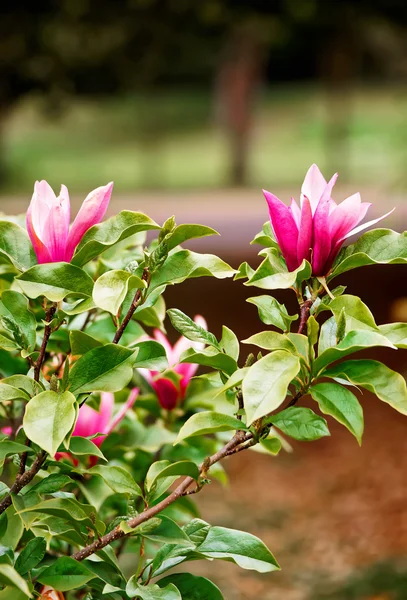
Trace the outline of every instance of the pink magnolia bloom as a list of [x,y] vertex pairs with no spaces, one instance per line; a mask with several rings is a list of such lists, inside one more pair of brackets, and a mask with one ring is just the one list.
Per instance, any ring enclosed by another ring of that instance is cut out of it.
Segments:
[[[86,404],[84,404],[79,410],[78,418],[73,431],[72,436],[90,437],[98,433],[105,434],[91,439],[99,448],[104,440],[122,420],[129,409],[132,407],[138,396],[139,392],[138,388],[133,388],[130,393],[128,399],[113,418],[114,401],[114,397],[113,393],[107,392],[102,392],[101,397],[99,412]],[[72,458],[68,453],[57,453],[56,458]],[[91,456],[91,462],[95,458]]]
[[268,204],[271,224],[276,238],[286,262],[288,270],[292,271],[299,267],[304,259],[308,260],[312,265],[312,272],[314,276],[323,276],[327,275],[345,239],[369,227],[389,215],[392,211],[381,217],[358,226],[360,222],[365,216],[371,204],[366,202],[361,202],[360,193],[353,194],[338,205],[331,197],[332,189],[337,179],[337,174],[327,183],[316,164],[310,167],[305,177],[301,190],[300,208],[292,197],[290,208],[271,193],[263,190],[264,195]]
[[113,182],[95,189],[85,199],[70,229],[70,220],[70,201],[67,187],[62,184],[60,194],[57,198],[47,181],[35,182],[33,197],[27,211],[26,220],[27,229],[39,263],[43,263],[64,261],[69,262],[72,258],[76,247],[88,229],[102,220],[108,207],[113,187]]
[[[156,393],[161,406],[168,410],[172,410],[184,399],[187,387],[198,368],[198,364],[179,363],[180,356],[186,350],[192,347],[197,350],[203,349],[204,343],[192,342],[183,336],[180,337],[173,347],[170,343],[166,336],[160,331],[157,328],[154,332],[154,338],[158,342],[165,348],[169,365],[172,370],[180,376],[179,386],[176,385],[173,380],[160,374],[159,372],[146,369],[139,369],[147,381],[152,387]],[[204,318],[198,315],[194,317],[194,322],[207,330],[207,324]]]
[[41,593],[39,600],[64,600],[64,596],[61,591],[60,593],[51,587],[46,585],[45,585],[41,588],[40,595]]

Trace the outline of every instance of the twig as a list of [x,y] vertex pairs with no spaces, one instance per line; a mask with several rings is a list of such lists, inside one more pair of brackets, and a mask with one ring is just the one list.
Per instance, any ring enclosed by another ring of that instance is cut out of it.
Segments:
[[[113,343],[117,344],[120,340],[125,330],[135,311],[139,305],[142,298],[142,290],[138,288],[129,309],[122,322],[120,326],[117,330],[113,339]],[[150,275],[148,268],[145,268],[143,272],[142,279],[148,283],[149,283]]]
[[21,475],[17,475],[16,480],[12,486],[11,486],[9,494],[0,502],[0,515],[11,505],[12,501],[11,494],[18,494],[35,476],[39,471],[45,460],[48,454],[44,451],[41,451],[36,457],[30,469],[26,471]]
[[300,322],[297,333],[302,334],[306,333],[307,324],[310,314],[310,310],[313,303],[313,301],[311,300],[305,300],[300,306]]
[[[133,529],[155,516],[172,504],[181,497],[195,481],[192,477],[186,477],[176,489],[168,496],[160,502],[127,521],[127,525]],[[97,552],[114,541],[124,537],[127,534],[118,526],[107,534],[96,540],[91,544],[72,555],[75,560],[80,561]],[[206,472],[209,467],[226,457],[230,451],[253,437],[252,433],[246,433],[242,431],[237,431],[232,439],[221,449],[203,462],[200,468],[201,474]]]
[[57,304],[55,302],[46,312],[45,320],[46,322],[43,340],[41,346],[39,355],[34,367],[34,380],[39,382],[41,370],[45,357],[46,349],[48,341],[52,331],[50,324],[55,313],[57,308]]

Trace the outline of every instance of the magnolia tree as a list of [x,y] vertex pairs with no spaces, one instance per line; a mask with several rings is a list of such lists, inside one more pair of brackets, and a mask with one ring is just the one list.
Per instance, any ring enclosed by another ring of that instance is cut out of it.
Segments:
[[[407,324],[401,323],[378,325],[368,307],[339,284],[342,273],[369,264],[407,263],[407,235],[384,229],[371,230],[342,250],[345,239],[377,221],[358,226],[370,206],[356,194],[337,205],[331,197],[335,176],[328,184],[316,166],[310,167],[301,190],[301,205],[287,206],[270,193],[265,192],[271,218],[253,241],[261,246],[262,263],[255,270],[245,263],[236,271],[215,255],[196,253],[181,247],[188,240],[217,233],[208,227],[167,221],[161,227],[143,213],[124,211],[103,222],[112,191],[112,184],[94,190],[85,200],[71,227],[68,190],[63,186],[58,198],[46,182],[36,183],[25,226],[18,218],[0,220],[0,374],[1,424],[0,457],[4,475],[0,490],[0,600],[61,599],[219,600],[224,596],[214,583],[188,572],[189,560],[225,560],[265,574],[280,568],[275,557],[261,540],[249,533],[210,524],[200,518],[192,498],[213,478],[225,482],[224,458],[250,449],[275,455],[289,447],[289,438],[309,442],[329,435],[328,423],[321,413],[339,421],[361,444],[364,413],[354,392],[356,387],[367,389],[402,414],[407,414],[407,389],[403,377],[378,361],[352,357],[358,351],[369,347],[407,348]],[[242,342],[258,349],[246,354],[234,333],[224,326],[220,338],[209,332],[202,316],[191,318],[176,309],[166,311],[163,295],[167,286],[202,276],[234,279],[263,291],[248,300],[257,307],[260,321],[268,327]],[[272,295],[279,288],[297,297],[298,309],[292,316]],[[181,337],[173,347],[167,340],[164,324],[166,315]],[[315,401],[315,411],[300,404],[306,395]],[[156,234],[147,246],[146,231]],[[203,374],[195,375],[199,365],[205,366]]]

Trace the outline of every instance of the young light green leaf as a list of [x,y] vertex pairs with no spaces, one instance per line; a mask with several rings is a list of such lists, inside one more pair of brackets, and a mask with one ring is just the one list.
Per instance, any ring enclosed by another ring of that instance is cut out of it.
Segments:
[[210,433],[234,430],[246,430],[247,428],[241,421],[234,417],[227,415],[211,411],[206,411],[193,414],[181,428],[176,439],[175,444],[179,443],[186,438]]
[[319,408],[323,413],[331,416],[346,427],[356,438],[360,446],[364,428],[363,410],[356,396],[348,389],[336,383],[330,383],[324,382],[312,386],[309,391],[313,399],[318,402]]
[[286,397],[289,385],[300,369],[300,362],[299,358],[283,350],[277,350],[262,358],[252,366],[243,381],[242,388],[247,419],[247,424],[250,425],[255,421],[266,415],[280,406]]
[[177,246],[190,239],[194,239],[214,235],[220,235],[217,231],[209,227],[197,224],[182,224],[177,226],[176,226],[167,239],[168,250],[171,250]]
[[189,348],[181,354],[179,363],[197,364],[210,367],[213,369],[219,370],[229,375],[233,374],[237,369],[237,365],[236,360],[229,355],[219,351],[215,350],[211,347],[197,352],[194,348]]
[[159,580],[157,583],[160,588],[164,588],[170,584],[174,584],[181,594],[183,600],[224,600],[224,597],[218,587],[211,581],[203,577],[194,575],[190,573],[175,573]]
[[407,389],[405,379],[398,373],[390,369],[379,361],[363,359],[359,360],[346,361],[328,369],[323,375],[327,377],[339,377],[347,380],[356,385],[364,388],[373,393],[381,400],[387,403],[400,413],[407,415]]
[[326,366],[333,362],[358,351],[364,348],[379,346],[389,347],[395,349],[395,347],[387,338],[380,334],[370,330],[350,331],[341,342],[334,347],[328,348],[318,356],[313,365],[313,372],[317,374],[321,373]]
[[292,438],[301,441],[313,441],[325,436],[330,435],[326,420],[314,413],[311,409],[303,407],[296,407],[292,406],[269,418],[269,421],[282,432]]
[[10,221],[0,220],[0,256],[5,258],[9,261],[20,271],[26,270],[33,266],[38,262],[30,240],[26,231],[18,225]]
[[181,594],[173,583],[166,586],[167,587],[161,588],[156,584],[142,585],[137,582],[137,577],[133,576],[126,585],[126,594],[130,597],[139,600],[182,600]]
[[17,589],[27,596],[27,597],[32,598],[32,595],[29,588],[27,583],[15,569],[10,565],[3,562],[0,566],[0,583],[7,586]]
[[116,316],[127,294],[130,289],[143,289],[147,287],[146,281],[134,275],[127,271],[121,270],[111,270],[101,275],[96,281],[94,285],[92,297],[96,306]]
[[246,532],[214,526],[210,528],[205,540],[197,547],[198,552],[209,558],[226,560],[234,562],[242,568],[251,570],[255,570],[262,573],[274,571],[280,568],[276,560],[270,551],[260,539]]
[[129,494],[133,496],[138,496],[142,498],[143,494],[139,485],[135,481],[131,474],[123,467],[106,465],[95,465],[90,471],[91,474],[100,475],[106,483],[114,492],[119,493]]
[[379,328],[380,333],[383,335],[398,348],[407,349],[407,323],[390,323],[388,324],[380,325]]
[[289,272],[282,262],[277,249],[272,249],[267,252],[267,256],[245,285],[250,286],[255,286],[262,289],[286,289],[294,286],[311,277],[312,271],[311,265],[307,261],[303,260],[302,264],[295,270]]
[[57,559],[53,564],[42,571],[38,577],[38,581],[43,584],[48,585],[54,589],[63,592],[75,589],[85,585],[89,581],[95,577],[95,574],[81,563],[68,556],[64,556]]
[[86,392],[101,391],[107,391],[114,392],[123,389],[129,382],[133,374],[133,365],[136,361],[138,350],[131,350],[117,344],[107,344],[103,346],[96,347],[85,354],[75,363],[70,372],[69,377],[69,388],[72,393],[78,394]]
[[[30,377],[20,374],[12,375],[8,377],[1,380],[0,387],[4,384],[5,385],[10,386],[17,390],[16,394],[21,393],[21,399],[25,399],[28,395],[29,398],[40,393],[44,389],[42,385]],[[1,390],[0,391],[0,400],[6,400],[7,398],[3,398]]]
[[175,544],[188,547],[190,548],[194,546],[189,537],[177,523],[165,515],[161,514],[157,520],[158,522],[156,526],[152,528],[148,527],[149,523],[151,523],[152,519],[132,530],[132,533],[141,535],[146,538],[154,542]]
[[96,456],[102,460],[107,461],[104,455],[96,444],[92,441],[86,438],[79,436],[71,436],[69,444],[69,452],[75,456]]
[[340,274],[352,269],[362,266],[374,264],[399,264],[407,262],[407,231],[400,234],[388,229],[374,229],[363,234],[356,242],[342,249],[335,262],[332,272],[328,279],[329,281]]
[[219,343],[214,335],[206,330],[181,311],[177,309],[168,309],[167,313],[174,328],[182,334],[188,339],[192,341],[210,345],[221,351]]
[[351,295],[345,294],[336,298],[329,303],[329,308],[335,316],[337,323],[342,310],[345,314],[346,324],[345,334],[353,330],[361,330],[365,329],[378,331],[373,315],[367,305],[363,303],[359,297]]
[[67,391],[62,394],[52,391],[45,391],[32,398],[26,407],[23,422],[24,431],[29,439],[52,456],[54,456],[58,448],[71,429],[74,422],[76,413],[75,408],[75,404],[76,400],[74,395]]
[[242,341],[242,343],[254,345],[263,349],[270,350],[287,350],[287,351],[296,354],[296,348],[292,341],[285,335],[272,331],[264,331],[253,335],[246,339]]
[[238,338],[232,330],[225,326],[222,326],[222,337],[219,343],[221,348],[226,354],[230,356],[236,361],[238,360],[240,350]]
[[55,262],[36,265],[16,278],[17,281],[25,294],[30,298],[36,298],[43,295],[49,300],[53,302],[60,302],[67,296],[71,294],[83,298],[88,298],[92,297],[93,282],[92,278],[83,270],[73,265],[63,262]]
[[273,296],[265,295],[260,296],[252,297],[247,299],[247,302],[251,303],[257,306],[261,321],[267,325],[272,325],[280,329],[285,332],[289,331],[292,322],[298,319],[298,315],[289,316],[286,307],[278,302]]
[[34,452],[29,448],[23,444],[18,443],[5,438],[0,441],[0,462],[4,460],[6,456],[15,454],[19,454],[27,452]]
[[158,497],[177,479],[181,476],[188,476],[198,480],[200,473],[198,466],[194,462],[187,460],[180,461],[173,463],[165,460],[155,462],[150,466],[145,479],[146,488],[148,492],[155,492],[159,487],[159,492],[154,497]]
[[161,228],[156,223],[143,213],[128,211],[121,211],[120,213],[92,227],[85,233],[77,247],[71,262],[75,265],[82,266],[119,242],[139,232]]

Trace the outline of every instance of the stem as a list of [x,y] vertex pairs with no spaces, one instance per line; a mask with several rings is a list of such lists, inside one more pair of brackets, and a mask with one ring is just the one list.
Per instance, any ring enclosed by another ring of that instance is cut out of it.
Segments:
[[[172,504],[181,497],[184,496],[189,487],[195,480],[191,477],[186,477],[172,493],[160,502],[127,521],[127,525],[133,529],[155,516]],[[205,475],[207,471],[211,466],[229,455],[230,451],[233,450],[245,442],[252,439],[253,435],[242,431],[237,431],[232,439],[221,449],[203,462],[200,468],[200,473]],[[118,526],[107,534],[96,540],[91,544],[72,555],[75,560],[80,561],[97,552],[114,541],[128,535]]]
[[48,454],[44,451],[41,451],[36,457],[30,469],[22,474],[17,475],[16,480],[10,489],[9,493],[0,503],[0,515],[12,504],[11,494],[18,494],[35,476],[39,471],[45,460]]
[[[142,298],[142,290],[138,288],[129,309],[115,335],[113,339],[113,343],[117,344],[120,340],[124,332],[136,309],[139,305]],[[142,279],[148,283],[149,283],[150,276],[148,268],[144,268]]]
[[57,304],[55,302],[46,312],[45,320],[46,322],[42,344],[40,349],[40,353],[34,367],[34,380],[39,382],[41,370],[45,357],[46,349],[49,338],[52,332],[50,324],[55,313],[57,308]]
[[310,314],[310,310],[313,303],[313,301],[311,300],[307,300],[300,304],[300,322],[297,333],[302,334],[306,334],[307,324]]

